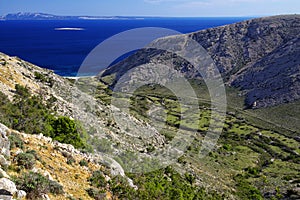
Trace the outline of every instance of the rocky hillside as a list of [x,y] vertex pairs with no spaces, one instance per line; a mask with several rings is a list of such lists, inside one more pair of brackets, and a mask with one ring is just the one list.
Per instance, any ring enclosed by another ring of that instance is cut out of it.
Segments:
[[[64,153],[65,158],[58,156],[56,151],[61,145],[52,141],[50,137],[35,136],[27,135],[11,129],[7,128],[1,124],[2,129],[1,152],[2,166],[10,167],[10,162],[14,162],[14,158],[17,154],[11,158],[9,157],[10,149],[8,138],[11,132],[18,135],[24,140],[25,146],[23,150],[33,150],[39,152],[38,157],[44,158],[38,162],[36,166],[42,169],[56,171],[57,176],[64,187],[64,194],[65,198],[57,196],[58,199],[67,199],[68,194],[88,199],[86,188],[81,186],[87,182],[88,175],[92,173],[91,170],[85,170],[82,168],[73,168],[63,163],[79,163],[81,158],[87,160],[95,160],[93,169],[103,170],[96,163],[103,162],[114,178],[119,175],[125,179],[123,186],[126,186],[128,181],[130,189],[135,187],[130,179],[125,176],[124,171],[118,163],[108,156],[102,155],[103,151],[113,149],[113,145],[117,142],[126,149],[133,148],[131,143],[132,139],[127,137],[125,133],[115,126],[108,107],[102,102],[98,101],[86,93],[80,90],[80,86],[76,87],[76,80],[66,79],[55,74],[51,70],[44,69],[22,60],[16,57],[11,57],[7,55],[0,53],[0,83],[1,105],[0,120],[8,126],[13,127],[21,131],[27,131],[31,134],[35,132],[37,134],[46,134],[46,128],[50,125],[47,121],[60,118],[72,122],[74,118],[79,122],[84,131],[84,136],[80,132],[80,137],[84,137],[90,145],[89,149],[81,149],[84,151],[89,151],[93,153],[92,157],[82,154],[72,146],[68,145],[62,145],[63,149],[68,150]],[[17,190],[11,190],[0,184],[0,194],[17,195]],[[124,119],[129,120],[134,120],[137,126],[144,127],[146,124],[124,114]],[[12,170],[12,175],[20,175],[20,171]],[[70,128],[71,123],[62,131],[66,133],[66,129]],[[9,185],[14,183],[2,178],[2,181],[8,181]],[[73,142],[74,138],[70,138],[69,142]],[[18,95],[18,87],[21,88]],[[16,152],[21,152],[17,148]],[[95,87],[91,86],[88,90]],[[47,163],[53,163],[48,166]],[[136,148],[140,148],[138,144]]]
[[[76,198],[93,199],[87,194],[88,189],[92,188],[89,179],[95,171],[99,170],[109,172],[105,167],[98,164],[99,161],[93,156],[82,153],[76,149],[71,145],[62,144],[54,141],[50,138],[39,135],[31,135],[12,130],[0,124],[0,129],[1,135],[0,139],[1,145],[0,149],[1,151],[0,157],[1,161],[0,174],[0,199],[8,200],[14,197],[17,199],[38,199],[61,199]],[[48,180],[57,187],[56,191],[46,188],[43,181],[47,182]],[[111,199],[112,196],[108,189],[102,193],[103,198]],[[36,177],[41,176],[40,182],[35,182],[31,180],[29,175]],[[23,179],[24,183],[20,183],[19,179],[25,178],[27,174],[28,181]],[[31,189],[27,188],[25,180],[29,184],[33,184]],[[106,181],[110,180],[109,176],[105,175]]]
[[[61,77],[48,70],[39,67],[15,57],[0,54],[0,166],[0,199],[24,198],[31,199],[159,199],[207,199],[211,200],[226,199],[299,199],[300,184],[299,137],[282,134],[276,130],[265,129],[250,123],[234,112],[227,113],[223,131],[212,152],[200,159],[201,144],[210,124],[211,111],[206,104],[197,105],[200,113],[194,113],[192,105],[182,106],[162,88],[153,94],[153,88],[145,88],[131,100],[130,113],[124,113],[118,108],[109,106],[111,91],[94,77],[72,80]],[[177,150],[185,143],[184,136],[191,140],[185,151]],[[171,144],[176,144],[172,150],[176,156],[170,163],[169,156]],[[112,116],[112,109],[119,118],[118,124]],[[180,123],[183,127],[179,134],[175,134]],[[121,104],[126,103],[126,99],[119,97]],[[156,115],[156,113],[164,110],[165,115]],[[182,112],[188,117],[180,119]],[[146,135],[150,129],[154,135]],[[160,166],[161,162],[169,165]]]
[[[300,69],[299,35],[300,31],[300,15],[286,15],[254,19],[238,23],[205,30],[177,37],[189,37],[194,39],[205,48],[212,58],[221,72],[226,83],[231,86],[238,88],[246,95],[246,106],[258,108],[272,106],[298,100],[300,97],[299,77]],[[182,72],[189,78],[195,78],[201,76],[196,73],[191,65],[182,59],[175,55],[158,50],[153,50],[149,49],[138,52],[124,61],[110,67],[101,75],[103,80],[111,84],[114,77],[119,77],[133,67],[150,62],[171,65]],[[184,48],[184,43],[181,43],[181,48]]]

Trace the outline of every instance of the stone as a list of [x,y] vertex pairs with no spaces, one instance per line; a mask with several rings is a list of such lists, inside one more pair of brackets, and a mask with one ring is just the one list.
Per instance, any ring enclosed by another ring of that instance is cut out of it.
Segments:
[[43,194],[41,198],[43,200],[51,200],[47,194]]
[[5,167],[9,166],[10,164],[10,162],[6,160],[6,158],[2,155],[0,155],[0,166]]
[[[1,200],[12,200],[13,199],[12,195],[2,195],[0,194],[0,198]],[[1,193],[1,192],[0,192]]]
[[7,136],[7,132],[9,129],[4,125],[0,123],[0,154],[4,155],[8,157],[10,156],[10,142]]
[[22,190],[18,190],[17,193],[17,199],[22,199],[26,197],[27,193],[26,192]]
[[22,149],[17,149],[19,150],[16,150],[15,154],[17,155],[24,152],[23,151]]
[[11,194],[15,194],[18,191],[16,187],[15,183],[10,180],[6,178],[1,178],[0,181],[0,189],[5,190],[11,193]]
[[48,171],[40,169],[41,168],[33,168],[32,171],[33,172],[41,174],[45,177],[52,181],[54,181],[54,179]]
[[10,179],[10,177],[1,167],[0,169],[0,178],[6,178]]

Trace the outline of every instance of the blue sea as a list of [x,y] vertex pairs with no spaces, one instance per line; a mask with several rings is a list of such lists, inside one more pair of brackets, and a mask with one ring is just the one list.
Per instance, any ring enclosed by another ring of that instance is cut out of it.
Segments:
[[[136,19],[120,20],[116,19],[102,20],[81,20],[41,21],[37,20],[27,21],[0,21],[0,51],[9,55],[18,57],[42,67],[54,70],[58,74],[64,76],[76,76],[78,69],[89,52],[100,43],[110,37],[123,31],[135,28],[148,27],[159,27],[166,28],[178,31],[182,33],[187,33],[209,28],[237,22],[245,20],[250,18],[146,18],[142,19]],[[59,29],[57,28],[72,27],[80,28],[80,30],[69,30]]]

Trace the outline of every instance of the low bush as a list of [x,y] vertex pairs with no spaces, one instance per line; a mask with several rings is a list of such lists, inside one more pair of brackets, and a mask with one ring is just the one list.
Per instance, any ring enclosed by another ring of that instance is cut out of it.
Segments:
[[249,199],[258,200],[262,200],[263,198],[261,193],[257,188],[250,184],[244,176],[240,174],[239,174],[233,178],[236,182],[237,190],[237,197],[238,195],[240,199]]
[[71,165],[77,161],[71,156],[68,156],[67,159],[67,164],[70,165]]
[[84,129],[76,121],[64,116],[59,116],[61,117],[51,119],[49,123],[51,127],[52,130],[50,132],[47,136],[49,136],[55,140],[59,142],[70,144],[74,146],[76,148],[83,148],[87,147],[86,140],[87,135]]
[[87,167],[88,166],[88,162],[84,159],[80,161],[79,164],[81,166],[86,166]]
[[98,170],[99,171],[94,171],[92,175],[89,179],[90,182],[92,186],[99,188],[100,187],[104,187],[108,184],[107,183],[104,176],[103,172]]
[[14,178],[14,180],[19,190],[24,190],[27,194],[27,198],[30,199],[36,200],[41,198],[43,194],[51,193],[54,194],[62,194],[64,193],[63,188],[59,183],[50,180],[38,173],[30,172],[26,173],[23,173],[20,177],[16,178]]
[[89,196],[94,199],[97,200],[101,200],[106,199],[106,192],[103,190],[101,190],[93,188],[90,188],[86,190]]
[[15,158],[15,160],[18,166],[24,167],[26,169],[32,169],[34,166],[36,162],[35,157],[35,156],[30,153],[19,153]]
[[21,140],[20,136],[14,133],[11,133],[8,137],[8,138],[10,142],[10,149],[17,148],[23,149],[24,147],[24,143],[22,139]]
[[[54,139],[62,143],[71,144],[76,148],[81,149],[87,149],[91,148],[87,144],[87,140],[89,137],[85,130],[79,122],[71,119],[69,117],[61,116],[56,117],[53,113],[55,112],[50,109],[48,105],[44,105],[44,104],[41,98],[37,96],[32,96],[27,88],[20,85],[16,85],[16,94],[13,102],[10,102],[7,97],[7,96],[0,92],[0,122],[3,123],[9,127],[16,130],[31,134],[37,134],[41,133]],[[22,145],[17,136],[12,135],[10,139],[11,139],[12,143],[12,148],[16,146],[19,147]]]

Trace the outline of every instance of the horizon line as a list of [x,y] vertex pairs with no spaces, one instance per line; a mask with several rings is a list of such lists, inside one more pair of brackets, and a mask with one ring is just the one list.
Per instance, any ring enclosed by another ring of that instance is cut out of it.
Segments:
[[149,15],[90,15],[86,14],[78,15],[71,15],[65,14],[67,15],[61,14],[55,14],[43,12],[25,12],[19,11],[21,12],[17,12],[11,13],[1,14],[0,17],[4,17],[11,14],[20,14],[18,13],[25,14],[44,14],[56,16],[61,17],[135,17],[154,18],[226,18],[237,17],[241,18],[256,17],[266,17],[270,16],[289,15],[294,15],[298,13],[290,14],[281,14],[267,15],[269,14],[263,15],[223,15],[217,16],[219,15],[207,16],[169,16]]

